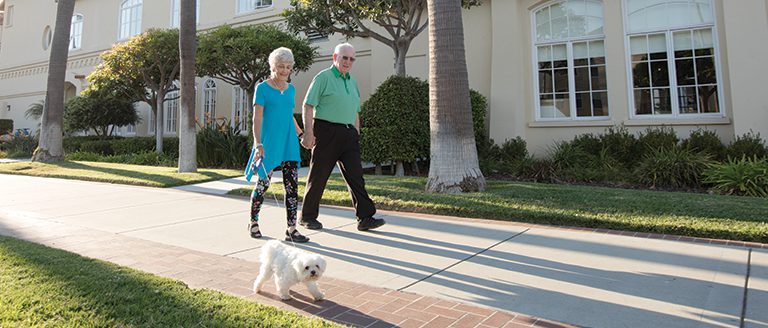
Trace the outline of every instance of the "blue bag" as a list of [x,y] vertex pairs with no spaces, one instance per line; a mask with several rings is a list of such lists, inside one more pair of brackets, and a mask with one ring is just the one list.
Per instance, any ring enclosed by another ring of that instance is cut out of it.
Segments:
[[247,164],[245,168],[244,174],[247,181],[250,182],[252,177],[254,173],[258,174],[258,172],[254,172],[254,170],[258,170],[258,167],[262,165],[262,161],[263,157],[255,158],[256,149],[254,148],[253,148],[249,157],[248,163]]

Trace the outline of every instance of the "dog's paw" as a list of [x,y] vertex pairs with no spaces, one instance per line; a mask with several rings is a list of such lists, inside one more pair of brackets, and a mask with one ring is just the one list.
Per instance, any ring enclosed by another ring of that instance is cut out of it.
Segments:
[[313,298],[316,303],[317,302],[321,301],[325,299],[325,297],[323,293],[319,293],[321,294],[313,295]]

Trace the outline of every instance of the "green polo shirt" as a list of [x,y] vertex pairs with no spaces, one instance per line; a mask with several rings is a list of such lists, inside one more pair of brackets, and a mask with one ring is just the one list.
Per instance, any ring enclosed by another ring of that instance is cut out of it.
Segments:
[[320,119],[336,123],[347,124],[355,124],[356,115],[360,110],[360,94],[356,80],[352,78],[350,74],[342,75],[335,66],[331,67],[320,72],[315,76],[311,84],[304,100],[304,104],[314,106],[314,117]]

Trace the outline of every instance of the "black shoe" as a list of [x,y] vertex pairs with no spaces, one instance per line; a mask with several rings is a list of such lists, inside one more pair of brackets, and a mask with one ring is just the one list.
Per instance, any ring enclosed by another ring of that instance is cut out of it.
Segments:
[[360,220],[358,223],[357,229],[360,231],[365,231],[378,228],[382,226],[386,223],[385,220],[381,219],[376,219],[372,217],[371,217]]
[[248,228],[251,238],[260,238],[263,236],[262,235],[259,229],[259,225],[256,223],[249,223]]
[[289,233],[288,229],[285,233],[286,235],[285,241],[292,241],[298,243],[305,243],[311,240],[307,237],[302,235],[297,231],[299,230],[294,230],[293,233]]
[[307,219],[309,220],[300,219],[300,225],[306,227],[307,229],[314,230],[319,230],[323,228],[323,225],[316,219]]

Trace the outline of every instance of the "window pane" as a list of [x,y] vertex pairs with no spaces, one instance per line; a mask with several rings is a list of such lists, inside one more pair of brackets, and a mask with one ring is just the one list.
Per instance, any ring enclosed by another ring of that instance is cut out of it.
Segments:
[[650,87],[649,71],[648,62],[640,62],[638,63],[633,63],[632,74],[633,72],[633,84],[635,88],[642,87]]
[[568,84],[568,69],[554,69],[554,78],[555,92],[568,92],[569,89]]
[[714,44],[713,42],[711,30],[706,29],[704,30],[697,30],[693,31],[693,46],[696,51],[696,55],[699,56],[713,55]]
[[654,60],[655,59],[667,59],[667,52],[666,38],[664,34],[656,34],[654,35],[648,35],[648,44],[650,56],[650,59]]
[[555,111],[554,100],[552,95],[540,95],[540,114],[542,118],[555,118]]
[[554,68],[564,68],[568,66],[567,59],[567,50],[566,45],[562,44],[552,46],[553,64]]
[[712,13],[711,4],[711,0],[694,0],[691,6],[692,19],[692,23],[697,24],[714,23],[714,19]]
[[574,68],[575,91],[590,91],[590,85],[589,68],[585,67]]
[[551,93],[554,91],[553,86],[554,82],[553,81],[552,70],[539,70],[539,93]]
[[697,80],[697,84],[712,84],[717,83],[717,80],[715,72],[715,66],[714,62],[713,57],[703,57],[701,58],[696,58]]
[[607,92],[593,92],[592,94],[593,116],[608,116],[608,99]]
[[666,61],[656,61],[651,63],[652,86],[669,86],[669,77],[667,63]]
[[573,43],[572,49],[573,53],[574,63],[575,66],[584,66],[588,63],[587,59],[589,56],[589,50],[586,42],[580,42],[576,43]]
[[591,67],[591,74],[592,90],[606,90],[607,88],[606,74],[606,70],[605,66]]
[[691,31],[683,31],[681,32],[675,32],[673,36],[674,47],[675,53],[675,58],[693,57],[693,42],[691,34]]
[[669,20],[669,26],[689,26],[692,19],[689,9],[689,4],[685,2],[670,2],[667,6],[667,13]]
[[538,47],[537,51],[538,61],[541,62],[548,62],[552,60],[551,47],[549,46],[540,46],[542,47]]
[[567,17],[560,17],[558,18],[553,18],[551,26],[552,39],[562,39],[568,37],[567,22]]
[[590,93],[586,92],[584,93],[576,93],[575,98],[576,96],[576,107],[577,117],[588,117],[592,116],[591,105],[591,100]]
[[694,72],[693,59],[684,59],[680,60],[675,60],[676,66],[677,81],[678,85],[691,85],[695,84],[695,76]]
[[635,90],[634,94],[635,106],[635,113],[638,115],[646,115],[652,113],[651,108],[651,98],[649,89],[642,89],[640,90]]
[[647,42],[647,37],[643,35],[644,36],[636,36],[630,37],[630,48],[632,57],[632,61],[647,60],[648,47]]
[[591,60],[590,60],[593,65],[600,65],[605,64],[605,58],[604,41],[594,41],[589,43],[589,51]]
[[555,94],[555,105],[558,110],[554,113],[559,117],[570,117],[570,99],[568,94]]
[[696,94],[696,87],[682,87],[678,89],[678,95],[679,101],[680,113],[698,113],[697,99]]
[[652,90],[653,104],[654,114],[671,114],[670,92],[668,88],[654,88]]
[[702,86],[698,88],[700,101],[699,105],[702,113],[716,113],[720,112],[719,108],[717,88],[716,84],[711,86]]

